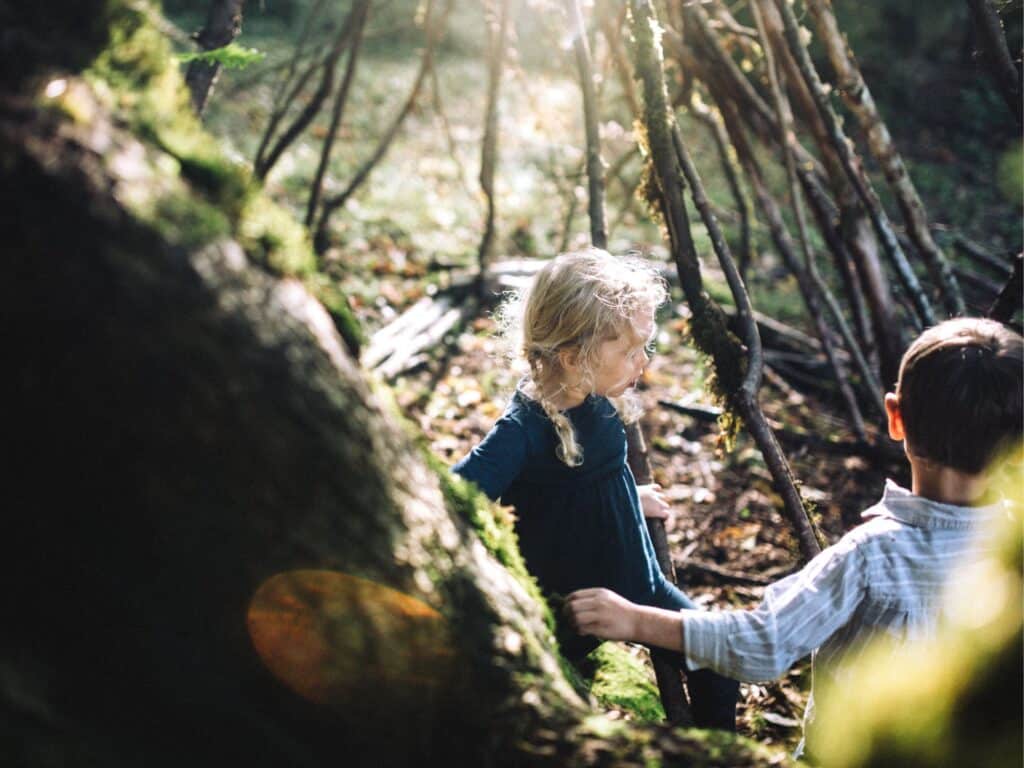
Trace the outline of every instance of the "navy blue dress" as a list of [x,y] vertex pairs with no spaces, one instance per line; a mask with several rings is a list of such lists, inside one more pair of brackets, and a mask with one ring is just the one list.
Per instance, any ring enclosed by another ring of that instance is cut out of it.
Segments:
[[[453,471],[476,483],[491,499],[516,508],[516,531],[526,564],[546,595],[565,595],[580,588],[605,587],[633,602],[667,609],[694,608],[694,603],[662,575],[642,513],[634,477],[627,464],[625,428],[617,412],[605,397],[591,395],[581,404],[566,411],[583,452],[583,464],[569,468],[555,455],[558,441],[554,426],[539,404],[517,389],[508,407],[482,442],[453,467]],[[707,669],[686,672],[692,715],[697,726],[734,731],[738,683]],[[564,633],[560,645],[567,658],[581,657],[596,645],[597,640]],[[683,656],[658,650],[670,657],[685,670]]]
[[517,389],[510,403],[485,439],[453,467],[453,471],[474,482],[492,499],[515,508],[520,547],[528,568],[547,594],[565,595],[580,588],[606,587],[634,602],[670,609],[693,608],[694,604],[661,574],[642,513],[635,481],[627,463],[625,429],[617,411],[605,397],[591,395],[581,404],[566,411],[583,452],[583,465],[570,468],[555,455],[558,439],[553,425],[538,403]]

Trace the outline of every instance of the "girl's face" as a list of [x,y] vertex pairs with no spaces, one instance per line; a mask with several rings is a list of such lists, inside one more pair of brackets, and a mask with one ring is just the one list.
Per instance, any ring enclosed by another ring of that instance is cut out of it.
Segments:
[[595,367],[594,378],[594,393],[605,397],[617,397],[636,384],[649,360],[647,349],[655,333],[654,311],[650,309],[641,309],[632,315],[625,331],[616,338],[602,342],[598,350],[598,361]]

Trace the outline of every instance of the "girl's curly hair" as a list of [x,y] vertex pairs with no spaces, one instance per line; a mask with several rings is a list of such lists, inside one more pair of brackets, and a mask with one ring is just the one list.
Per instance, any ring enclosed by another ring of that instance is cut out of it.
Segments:
[[[559,360],[559,352],[574,347],[583,375],[583,387],[592,391],[601,343],[618,337],[627,331],[636,312],[647,309],[653,311],[668,298],[666,286],[656,267],[636,257],[614,257],[604,250],[590,249],[562,254],[546,264],[525,289],[510,294],[498,309],[496,318],[511,361],[525,370],[524,392],[539,403],[554,424],[559,440],[558,457],[569,466],[582,465],[583,457],[569,419],[552,402],[565,388],[565,371]],[[613,402],[625,420],[630,422],[639,416],[639,407],[634,397],[625,396]]]

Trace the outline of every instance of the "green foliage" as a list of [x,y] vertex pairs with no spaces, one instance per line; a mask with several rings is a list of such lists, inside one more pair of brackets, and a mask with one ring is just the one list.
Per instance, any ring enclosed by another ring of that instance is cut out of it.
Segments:
[[210,64],[218,64],[227,69],[243,69],[264,59],[266,54],[253,48],[248,48],[233,42],[225,46],[218,48],[200,52],[190,52],[175,54],[181,62],[188,63],[194,61],[198,61]]

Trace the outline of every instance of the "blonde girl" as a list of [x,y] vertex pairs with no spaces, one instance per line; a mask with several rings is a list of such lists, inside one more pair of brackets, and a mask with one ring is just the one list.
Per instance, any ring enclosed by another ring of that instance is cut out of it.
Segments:
[[[640,604],[672,609],[695,608],[693,602],[666,579],[660,572],[641,509],[653,516],[664,516],[665,505],[654,486],[640,491],[626,462],[625,419],[636,418],[639,410],[631,393],[649,359],[647,350],[655,334],[655,311],[668,295],[658,272],[640,259],[616,258],[598,249],[559,255],[539,271],[528,288],[505,303],[498,315],[517,356],[527,369],[504,413],[481,443],[452,469],[477,485],[491,498],[516,508],[516,530],[527,566],[547,595],[560,596],[587,587],[606,587]],[[686,675],[694,717],[700,726],[733,730],[737,684],[706,669]],[[593,647],[592,643],[562,647],[568,656],[583,655]]]

